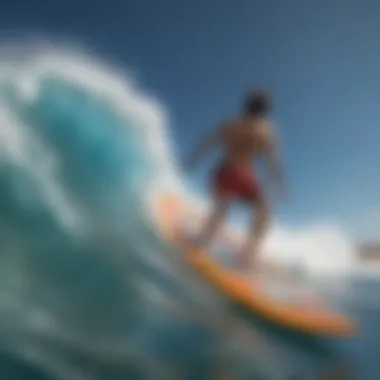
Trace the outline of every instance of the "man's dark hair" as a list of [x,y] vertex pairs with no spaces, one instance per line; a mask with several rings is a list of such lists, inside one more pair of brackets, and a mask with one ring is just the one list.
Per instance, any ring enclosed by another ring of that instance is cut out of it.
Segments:
[[257,92],[252,92],[247,95],[245,99],[244,110],[244,114],[251,116],[265,116],[270,112],[271,108],[271,100],[269,94],[263,91],[255,91]]

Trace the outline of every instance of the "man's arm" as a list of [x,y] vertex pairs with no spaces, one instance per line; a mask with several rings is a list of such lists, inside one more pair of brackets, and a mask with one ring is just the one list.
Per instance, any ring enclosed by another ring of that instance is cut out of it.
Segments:
[[282,159],[281,158],[279,145],[276,137],[272,135],[268,142],[266,155],[267,157],[267,162],[269,170],[274,180],[279,191],[281,192],[282,196],[286,196],[287,192],[285,177],[284,172]]
[[185,168],[189,170],[193,169],[197,165],[201,158],[217,144],[222,134],[222,129],[223,128],[219,127],[207,135],[200,143],[197,148],[189,158],[185,162]]

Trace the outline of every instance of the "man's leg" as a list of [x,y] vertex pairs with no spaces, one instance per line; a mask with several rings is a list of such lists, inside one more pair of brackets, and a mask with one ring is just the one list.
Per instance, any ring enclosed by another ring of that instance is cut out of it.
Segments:
[[252,267],[255,263],[263,241],[266,235],[268,229],[270,216],[269,206],[267,201],[265,197],[261,195],[253,206],[252,211],[252,224],[251,231],[248,236],[240,257],[241,261],[241,265],[245,267]]
[[203,248],[207,249],[214,238],[221,224],[224,220],[228,210],[229,202],[224,199],[216,197],[214,200],[214,205],[213,209],[204,226],[200,234],[199,240],[198,242]]

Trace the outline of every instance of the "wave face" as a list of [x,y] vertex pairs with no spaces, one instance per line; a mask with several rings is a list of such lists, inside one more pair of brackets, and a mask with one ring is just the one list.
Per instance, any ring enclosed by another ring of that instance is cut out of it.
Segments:
[[[147,210],[152,195],[170,181],[171,163],[164,134],[165,115],[160,107],[124,76],[82,53],[39,48],[26,54],[14,51],[3,54],[0,66],[0,230],[2,245],[0,260],[0,315],[1,338],[6,353],[38,365],[55,377],[72,380],[128,377],[129,372],[133,378],[171,378],[168,374],[175,366],[169,355],[165,366],[158,358],[163,331],[176,324],[166,316],[172,308],[202,312],[205,293],[200,294],[195,282],[188,275],[178,253],[161,240]],[[207,309],[220,302],[207,300]],[[112,376],[107,370],[108,366],[116,373]],[[157,336],[148,338],[155,330]],[[186,285],[189,280],[194,286]]]
[[258,379],[287,379],[295,374],[302,377],[304,364],[310,367],[312,361],[304,347],[294,349],[234,314],[224,299],[188,271],[179,254],[159,237],[149,211],[153,196],[167,187],[181,188],[181,181],[172,159],[165,113],[156,101],[148,96],[127,76],[81,51],[29,47],[27,52],[23,49],[4,49],[0,63],[0,229],[2,245],[0,256],[0,362],[12,378],[21,378],[23,371],[37,379],[178,379],[207,379],[211,378]]

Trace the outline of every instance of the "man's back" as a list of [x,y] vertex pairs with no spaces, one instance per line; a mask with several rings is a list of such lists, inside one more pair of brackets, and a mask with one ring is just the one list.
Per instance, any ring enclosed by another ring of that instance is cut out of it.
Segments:
[[241,118],[228,123],[222,128],[222,143],[224,150],[225,160],[230,164],[234,165],[251,164],[253,159],[258,155],[265,153],[265,152],[271,144],[273,132],[269,123],[263,118]]

